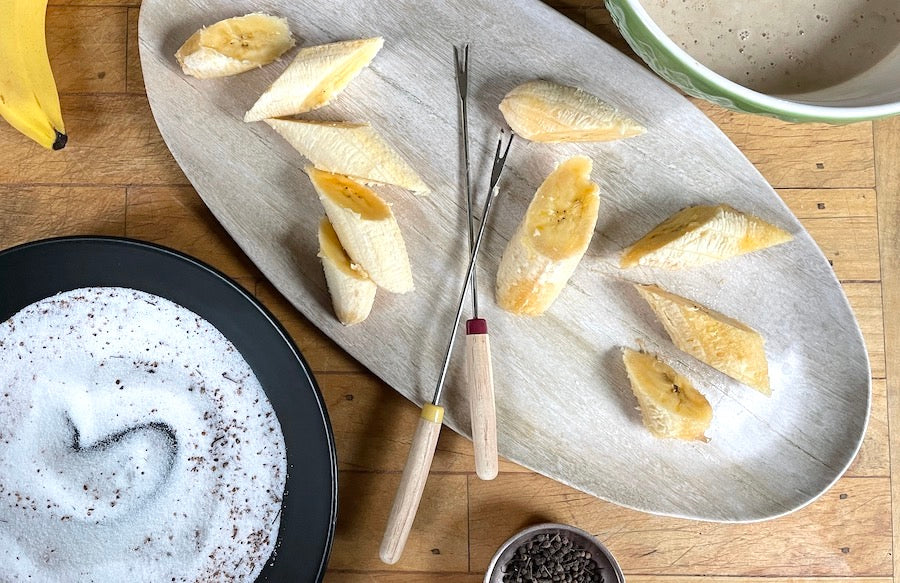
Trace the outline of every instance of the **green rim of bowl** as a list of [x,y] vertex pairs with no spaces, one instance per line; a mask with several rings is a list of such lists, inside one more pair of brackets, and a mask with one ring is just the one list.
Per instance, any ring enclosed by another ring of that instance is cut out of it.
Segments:
[[661,77],[691,95],[733,110],[776,117],[790,122],[824,122],[838,124],[882,118],[900,113],[900,103],[873,106],[851,107],[826,107],[791,101],[757,92],[733,82],[705,67],[670,40],[653,21],[638,0],[604,0],[614,22],[632,49]]

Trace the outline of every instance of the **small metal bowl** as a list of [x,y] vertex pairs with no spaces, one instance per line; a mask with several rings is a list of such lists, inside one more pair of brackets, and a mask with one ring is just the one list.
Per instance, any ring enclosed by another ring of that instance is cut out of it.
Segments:
[[502,544],[493,557],[485,574],[484,583],[502,583],[504,574],[503,569],[514,555],[520,545],[541,534],[564,534],[574,543],[589,553],[601,569],[605,583],[625,583],[625,578],[617,562],[606,547],[588,532],[569,525],[553,523],[544,523],[529,527],[517,533]]

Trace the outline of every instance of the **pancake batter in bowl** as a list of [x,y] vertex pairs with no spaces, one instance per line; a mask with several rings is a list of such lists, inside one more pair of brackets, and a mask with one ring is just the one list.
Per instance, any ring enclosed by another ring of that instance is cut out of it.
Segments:
[[233,345],[207,321],[168,300],[139,291],[117,288],[87,288],[63,293],[28,306],[0,326],[0,578],[1,582],[38,581],[65,583],[216,582],[253,582],[272,553],[277,537],[286,473],[286,452],[279,422],[256,377]]
[[900,50],[900,3],[893,0],[643,0],[642,4],[659,28],[692,57],[710,69],[739,84],[763,93],[786,95],[810,92],[840,84],[867,71],[887,58],[895,58]]

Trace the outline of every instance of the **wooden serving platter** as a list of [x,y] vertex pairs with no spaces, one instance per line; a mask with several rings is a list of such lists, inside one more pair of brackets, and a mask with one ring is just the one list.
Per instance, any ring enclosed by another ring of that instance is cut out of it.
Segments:
[[[871,394],[868,361],[859,328],[830,266],[807,233],[753,166],[703,114],[651,73],[539,2],[464,1],[160,0],[143,0],[139,24],[140,52],[147,92],[157,124],[172,153],[215,216],[272,283],[314,324],[403,395],[418,404],[431,398],[468,253],[452,46],[466,41],[471,45],[470,121],[475,183],[481,201],[502,117],[496,105],[513,86],[536,77],[582,87],[620,107],[648,127],[645,136],[604,144],[553,145],[515,142],[479,263],[482,312],[491,325],[501,455],[603,499],[648,512],[713,521],[763,521],[800,508],[824,492],[847,468],[859,448],[867,423]],[[286,16],[301,45],[381,35],[386,47],[334,103],[309,115],[311,119],[369,121],[413,163],[434,192],[424,199],[396,189],[380,189],[394,207],[410,253],[417,291],[401,296],[380,291],[371,317],[359,326],[343,327],[334,318],[317,254],[316,228],[323,211],[302,169],[306,161],[264,123],[244,124],[242,115],[292,58],[294,50],[277,63],[235,77],[203,81],[183,76],[172,55],[199,26],[256,10]],[[548,313],[537,319],[516,318],[498,309],[493,300],[494,274],[501,254],[538,185],[559,161],[577,153],[594,159],[594,178],[602,187],[601,217],[590,249],[571,282]],[[795,241],[717,265],[678,272],[617,269],[619,252],[677,209],[700,203],[727,203],[792,231]],[[767,398],[676,350],[630,282],[653,282],[746,322],[765,336],[774,395]],[[715,409],[708,443],[656,440],[643,428],[621,359],[621,346],[651,349],[693,379]],[[462,381],[462,349],[457,347],[445,392],[446,424],[462,434],[469,432],[468,406]]]

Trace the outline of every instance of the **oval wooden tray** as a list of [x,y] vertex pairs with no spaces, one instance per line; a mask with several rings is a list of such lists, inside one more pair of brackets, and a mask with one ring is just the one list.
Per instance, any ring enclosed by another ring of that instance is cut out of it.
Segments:
[[[462,194],[452,45],[469,41],[472,52],[470,107],[474,175],[481,198],[502,117],[496,106],[508,89],[537,76],[583,87],[630,113],[649,129],[645,135],[621,142],[579,145],[514,144],[479,265],[483,313],[492,326],[500,450],[504,456],[598,497],[647,512],[716,521],[760,521],[795,510],[816,498],[843,473],[859,448],[868,417],[871,390],[867,355],[858,326],[832,270],[808,234],[751,164],[703,114],[648,71],[539,2],[468,0],[464,2],[261,0],[143,0],[139,27],[141,58],[149,101],[161,132],[177,161],[219,221],[279,290],[320,329],[398,391],[419,405],[431,396],[467,257],[465,205]],[[413,266],[417,291],[403,296],[380,292],[369,320],[345,329],[333,317],[317,252],[316,227],[323,211],[302,168],[306,161],[264,123],[245,124],[241,117],[295,53],[275,64],[231,78],[203,81],[183,76],[172,55],[199,26],[256,10],[287,16],[301,46],[381,34],[386,47],[335,102],[309,118],[370,122],[409,158],[435,192],[426,199],[383,188],[401,223]],[[602,193],[601,216],[592,245],[571,283],[548,313],[537,319],[519,319],[495,308],[492,291],[497,262],[537,186],[559,160],[578,152],[591,156]],[[617,269],[619,251],[681,207],[701,203],[727,203],[791,230],[796,241],[714,266],[675,273]],[[774,393],[769,399],[676,351],[629,281],[654,282],[746,322],[765,336]],[[715,413],[707,444],[656,440],[644,429],[621,362],[620,347],[642,344],[688,374],[708,397]],[[468,433],[468,407],[461,383],[462,349],[456,350],[444,399],[449,427]]]

